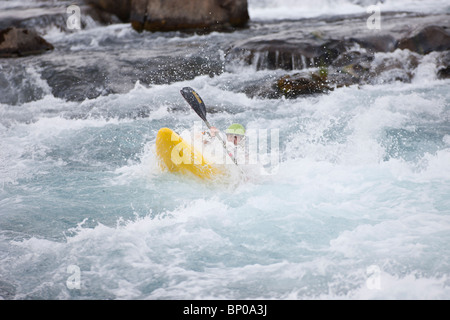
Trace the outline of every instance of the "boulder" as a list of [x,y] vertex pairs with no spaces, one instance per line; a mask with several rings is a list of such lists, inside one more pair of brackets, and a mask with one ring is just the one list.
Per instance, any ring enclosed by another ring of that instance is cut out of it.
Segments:
[[257,70],[262,70],[266,69],[273,70],[277,69],[292,70],[299,70],[313,67],[328,66],[341,54],[346,51],[350,43],[345,40],[307,38],[283,40],[275,39],[266,39],[258,37],[256,38],[237,43],[233,47],[228,50],[226,57],[228,62],[235,61],[242,61],[247,64],[254,65]]
[[356,42],[363,48],[367,49],[370,53],[379,52],[393,52],[397,48],[398,42],[392,35],[388,34],[378,34],[374,35],[369,35],[358,37],[353,37],[349,40]]
[[398,48],[403,49],[408,49],[411,51],[416,52],[420,54],[427,54],[434,51],[441,51],[450,50],[450,35],[448,31],[443,28],[439,26],[427,26],[421,30],[416,34],[410,37],[402,39],[399,43]]
[[327,76],[326,71],[320,71],[318,75],[314,73],[305,76],[304,74],[299,73],[292,75],[287,75],[282,77],[278,79],[277,84],[277,88],[279,92],[287,98],[295,98],[301,95],[307,95],[319,93],[324,93],[333,90],[327,84]]
[[138,31],[146,30],[149,31],[167,31],[193,29],[212,30],[217,30],[226,29],[232,27],[242,27],[248,22],[249,18],[247,6],[247,0],[192,0],[188,1],[182,0],[132,0],[131,5],[130,19],[134,29]]
[[385,54],[380,55],[371,63],[370,74],[366,81],[370,84],[385,83],[389,83],[397,81],[408,83],[413,79],[416,68],[419,66],[421,59],[421,55],[407,50],[397,49],[393,55]]
[[123,22],[129,22],[130,20],[131,4],[133,0],[83,0],[88,4],[101,11],[107,12],[108,13],[113,14],[119,18]]
[[450,67],[444,67],[446,68],[439,69],[437,73],[438,78],[441,79],[446,79],[450,78]]
[[337,87],[348,86],[350,85],[363,83],[370,75],[371,64],[374,59],[374,53],[364,53],[357,51],[349,51],[342,54],[336,59],[332,63],[328,77],[329,82]]
[[270,99],[280,99],[284,96],[277,88],[277,83],[272,80],[264,80],[266,81],[261,81],[257,83],[253,83],[249,85],[244,86],[240,91],[246,94],[249,98]]
[[43,53],[49,50],[53,50],[55,48],[51,44],[41,37],[33,30],[20,28],[12,27],[0,30],[0,57],[4,58],[15,57],[39,54]]
[[440,54],[437,59],[437,68],[438,66],[437,75],[438,79],[446,79],[450,78],[450,51],[445,51]]

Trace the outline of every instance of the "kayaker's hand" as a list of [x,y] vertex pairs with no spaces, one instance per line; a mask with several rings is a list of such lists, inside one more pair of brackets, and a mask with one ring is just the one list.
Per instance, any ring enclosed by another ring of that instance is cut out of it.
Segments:
[[215,127],[211,127],[210,129],[210,133],[212,137],[216,137],[214,136],[220,131]]

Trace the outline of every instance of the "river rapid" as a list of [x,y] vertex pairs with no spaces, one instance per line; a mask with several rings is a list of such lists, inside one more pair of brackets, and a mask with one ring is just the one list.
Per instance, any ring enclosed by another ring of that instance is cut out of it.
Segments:
[[[43,55],[0,60],[0,299],[404,299],[450,299],[450,79],[437,79],[437,53],[417,56],[418,64],[407,68],[411,81],[399,81],[391,72],[380,76],[374,84],[347,86],[322,94],[272,100],[248,95],[243,89],[296,71],[270,70],[227,59],[226,53],[231,44],[252,37],[263,37],[305,20],[309,24],[323,25],[323,16],[365,14],[370,1],[318,1],[321,7],[285,0],[274,6],[272,1],[249,1],[250,27],[232,32],[192,33],[136,33],[129,24],[102,25],[86,19],[83,30],[69,31],[53,26],[38,28],[56,49]],[[169,173],[160,169],[154,151],[157,130],[166,126],[180,132],[193,129],[200,121],[179,93],[186,85],[195,89],[207,104],[209,122],[222,130],[235,121],[262,135],[276,132],[278,137],[275,162],[265,162],[266,170],[253,171],[249,179],[210,183]],[[450,13],[446,1],[404,1],[385,1],[381,8],[396,13],[401,21],[403,11]],[[375,60],[392,59],[404,62],[407,49],[375,54]],[[1,5],[5,11],[19,5],[19,1],[7,1]],[[39,2],[29,1],[29,6],[42,6]]]

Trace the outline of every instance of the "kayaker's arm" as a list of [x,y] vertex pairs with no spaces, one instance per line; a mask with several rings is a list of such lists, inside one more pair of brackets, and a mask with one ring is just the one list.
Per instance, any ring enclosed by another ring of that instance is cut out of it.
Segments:
[[205,143],[203,144],[208,144],[212,142],[212,141],[216,136],[217,133],[218,135],[220,131],[215,127],[212,126],[209,128],[210,129],[203,132],[202,133],[204,137],[203,142]]
[[204,136],[203,141],[204,144],[208,144],[212,142],[212,141],[216,136],[216,135],[220,134],[220,130],[215,127],[210,127],[209,130],[204,131],[202,132],[203,136]]
[[218,134],[220,132],[216,127],[212,126],[211,128],[210,126],[210,133],[211,137],[215,137],[217,133]]

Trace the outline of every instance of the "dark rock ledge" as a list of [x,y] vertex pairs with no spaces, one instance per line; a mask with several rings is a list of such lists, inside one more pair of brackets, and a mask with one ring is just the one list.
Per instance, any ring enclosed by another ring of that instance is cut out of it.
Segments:
[[[234,43],[228,50],[226,58],[228,64],[245,64],[253,66],[257,70],[277,70],[296,71],[259,85],[252,84],[242,89],[249,97],[272,98],[295,98],[301,95],[325,93],[337,87],[359,84],[371,84],[386,81],[397,81],[410,82],[414,74],[414,70],[420,62],[421,56],[435,52],[439,52],[437,78],[448,78],[450,73],[450,32],[450,15],[426,16],[411,14],[400,20],[393,14],[386,18],[387,22],[382,30],[366,30],[364,17],[353,17],[359,22],[351,28],[342,23],[331,21],[322,27],[315,25],[308,25],[308,20],[291,24],[289,28],[270,35],[255,37]],[[376,53],[385,53],[385,58],[375,60]],[[401,59],[396,58],[401,54],[392,54],[397,50],[404,50]],[[311,73],[311,68],[319,69]]]
[[0,31],[0,58],[20,57],[25,56],[31,55],[38,54],[54,49],[53,45],[49,43],[35,32],[35,30],[11,27],[1,30]]
[[136,0],[85,0],[85,2],[97,8],[116,15],[124,22],[130,22],[135,30],[140,31],[167,31],[193,29],[210,31],[213,30],[222,30],[232,28],[245,26],[249,19],[247,0]]

